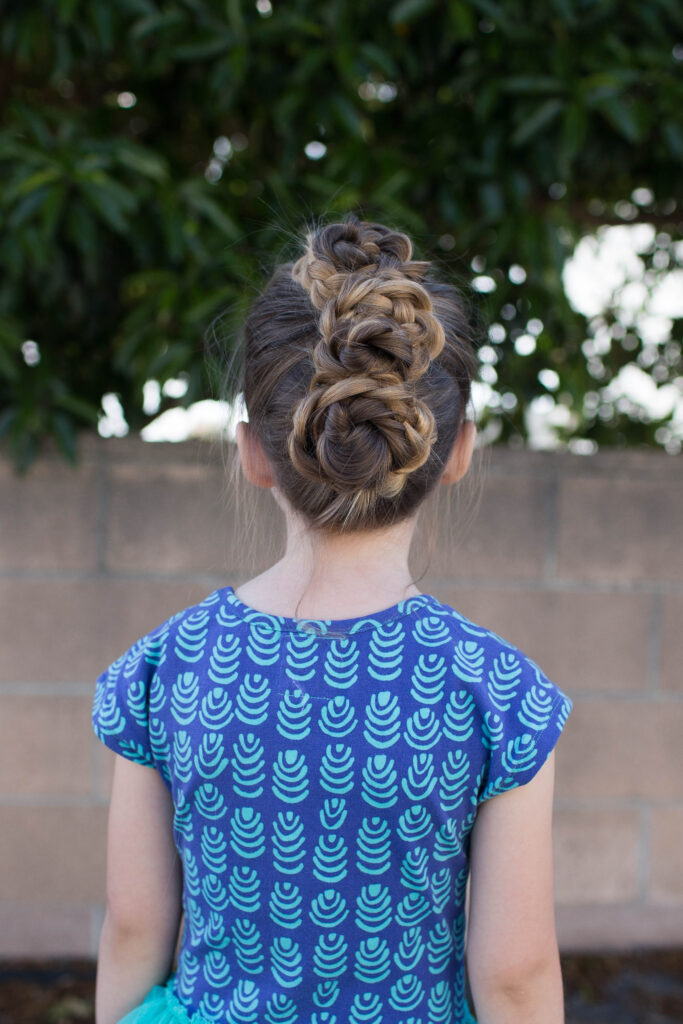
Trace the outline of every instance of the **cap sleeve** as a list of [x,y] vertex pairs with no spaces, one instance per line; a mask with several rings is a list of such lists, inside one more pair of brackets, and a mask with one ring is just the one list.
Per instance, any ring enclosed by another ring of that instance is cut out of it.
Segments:
[[92,713],[92,723],[95,734],[108,748],[128,759],[151,767],[154,763],[149,727],[149,705],[151,680],[156,667],[153,661],[145,657],[149,650],[151,635],[139,639],[97,678]]
[[504,791],[524,785],[532,779],[545,763],[558,740],[572,707],[572,702],[542,671],[538,665],[516,648],[499,651],[487,671],[483,724],[483,741],[488,754],[479,799],[480,803]]

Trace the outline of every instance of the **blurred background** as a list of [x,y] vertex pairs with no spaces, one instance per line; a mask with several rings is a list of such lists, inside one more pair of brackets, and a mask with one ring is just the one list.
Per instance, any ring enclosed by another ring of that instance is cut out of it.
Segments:
[[31,0],[3,4],[0,160],[2,235],[0,242],[0,426],[20,467],[31,461],[41,438],[52,435],[68,457],[74,457],[77,431],[86,424],[107,437],[140,430],[151,441],[219,430],[230,410],[196,404],[220,398],[220,379],[203,357],[208,324],[228,348],[265,271],[294,252],[304,222],[353,210],[411,233],[418,252],[463,286],[481,320],[482,381],[474,396],[485,440],[591,454],[600,446],[647,444],[676,455],[683,440],[681,341],[683,310],[681,167],[683,159],[683,11],[675,0],[612,3],[607,0],[550,0],[545,6],[487,0],[406,0],[373,3],[247,0]]
[[[482,374],[472,399],[488,467],[476,521],[465,532],[453,507],[437,509],[437,557],[415,556],[422,586],[525,649],[576,702],[558,753],[556,842],[558,921],[573,1021],[666,1024],[683,1019],[683,862],[683,645],[683,470],[683,233],[683,8],[674,0],[549,0],[542,6],[507,0],[116,0],[3,0],[0,24],[0,790],[0,1022],[90,1020],[92,973],[104,901],[104,838],[112,758],[90,732],[94,678],[140,635],[227,581],[236,585],[275,558],[283,533],[269,494],[251,495],[251,543],[246,545],[226,491],[240,398],[225,400],[224,373],[246,310],[276,262],[294,257],[305,227],[352,212],[410,233],[417,258],[433,259],[437,273],[460,286],[476,327]],[[58,1004],[35,979],[64,956],[86,972],[78,996],[62,985]]]

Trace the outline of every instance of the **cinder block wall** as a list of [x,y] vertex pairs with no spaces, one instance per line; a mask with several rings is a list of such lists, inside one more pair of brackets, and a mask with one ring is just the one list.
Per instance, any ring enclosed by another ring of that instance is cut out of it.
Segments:
[[[556,801],[556,888],[560,940],[565,950],[683,945],[683,461],[648,451],[605,452],[589,457],[492,449],[477,520],[463,536],[452,514],[440,514],[436,554],[420,586],[523,648],[574,700],[576,706],[559,744]],[[258,556],[250,560],[225,504],[225,466],[219,446],[203,443],[151,445],[134,438],[105,441],[94,436],[83,439],[81,465],[74,471],[53,454],[42,457],[25,479],[15,478],[5,451],[0,452],[0,927],[0,955],[94,955],[103,910],[106,819],[113,756],[91,733],[90,714],[95,676],[142,634],[220,585],[239,582],[267,565],[283,539],[279,515],[269,494],[258,492],[255,515]]]

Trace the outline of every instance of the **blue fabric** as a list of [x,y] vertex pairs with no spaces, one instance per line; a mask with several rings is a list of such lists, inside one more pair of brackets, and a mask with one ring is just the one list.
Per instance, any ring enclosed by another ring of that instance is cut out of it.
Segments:
[[469,837],[480,803],[530,780],[547,760],[568,716],[572,703],[522,651],[430,595],[421,595],[367,617],[341,620],[297,620],[254,611],[225,586],[174,616],[135,643],[97,679],[92,724],[101,741],[122,756],[157,768],[174,797],[174,838],[183,863],[185,923],[173,986],[140,1006],[128,1024],[165,1024],[182,1010],[194,1024],[402,1024],[467,1024],[471,1019],[465,997],[465,891],[469,868]]
[[[195,1013],[190,1017],[186,1009],[174,994],[175,975],[173,975],[164,986],[157,985],[153,987],[140,1005],[121,1018],[118,1024],[215,1024]],[[463,1024],[478,1024],[466,1007],[466,1015],[463,1019]]]

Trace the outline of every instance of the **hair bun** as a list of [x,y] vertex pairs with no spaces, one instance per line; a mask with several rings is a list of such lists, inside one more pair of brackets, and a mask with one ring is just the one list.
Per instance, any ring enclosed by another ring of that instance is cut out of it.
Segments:
[[333,224],[307,236],[307,250],[292,268],[292,277],[308,290],[313,305],[320,310],[320,338],[313,352],[314,373],[308,393],[295,409],[288,447],[294,467],[307,478],[326,481],[337,493],[359,493],[359,500],[396,496],[403,488],[407,475],[427,461],[437,435],[434,417],[428,406],[417,398],[413,386],[444,347],[444,329],[434,313],[429,292],[420,283],[430,263],[411,260],[412,246],[407,235],[351,217],[345,223]]
[[315,307],[321,310],[339,288],[347,275],[360,273],[371,275],[386,269],[398,270],[401,276],[417,280],[421,279],[429,268],[429,262],[412,260],[412,244],[407,235],[392,230],[381,224],[361,221],[351,214],[345,222],[328,225],[316,233],[307,232],[305,253],[293,266],[292,275],[308,292]]

